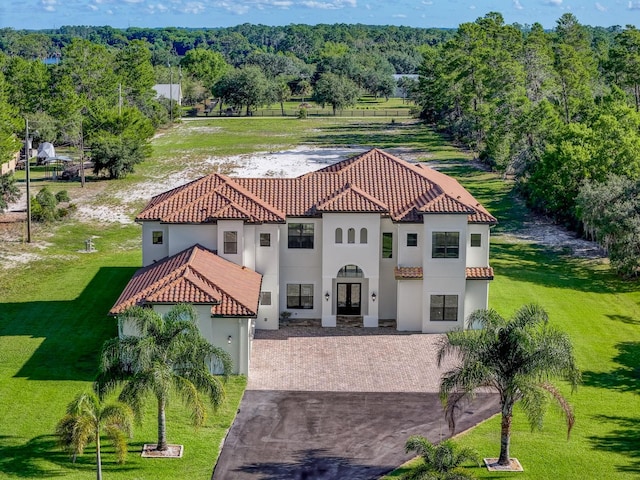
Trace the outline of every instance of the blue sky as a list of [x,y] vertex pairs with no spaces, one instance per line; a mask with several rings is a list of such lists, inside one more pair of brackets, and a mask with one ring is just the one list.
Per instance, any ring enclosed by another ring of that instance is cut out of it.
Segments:
[[604,26],[633,24],[640,25],[640,0],[467,0],[201,0],[0,0],[0,27],[19,29],[57,28],[64,25],[108,25],[118,28],[133,26],[146,27],[217,27],[237,25],[243,23],[258,23],[270,25],[333,23],[391,24],[419,27],[455,27],[464,22],[472,21],[493,10],[502,13],[507,23],[531,24],[538,21],[546,28],[553,28],[557,19],[565,12],[572,12],[582,24]]

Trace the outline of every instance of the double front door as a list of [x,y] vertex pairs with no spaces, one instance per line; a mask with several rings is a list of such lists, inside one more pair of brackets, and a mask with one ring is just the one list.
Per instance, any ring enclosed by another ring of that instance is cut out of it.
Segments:
[[337,315],[361,315],[361,283],[337,283]]

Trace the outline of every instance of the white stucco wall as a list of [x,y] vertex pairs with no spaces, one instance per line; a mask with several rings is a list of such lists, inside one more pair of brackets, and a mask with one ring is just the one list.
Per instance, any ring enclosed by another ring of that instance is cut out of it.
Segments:
[[[379,258],[378,253],[380,249],[380,215],[371,213],[325,213],[322,218],[323,224],[322,251],[322,322],[324,326],[335,326],[335,319],[337,304],[337,283],[359,283],[361,287],[361,314],[364,318],[364,325],[368,327],[377,327],[378,323],[379,289]],[[340,278],[336,280],[339,270],[347,265],[355,265],[363,271],[364,278]],[[336,243],[336,237],[335,233],[337,228],[342,228],[342,243]],[[349,244],[349,228],[354,228],[354,242]],[[361,243],[361,229],[366,229],[366,243]],[[326,292],[330,293],[329,301],[323,300]],[[372,301],[371,294],[376,292],[376,301]]]
[[217,226],[214,224],[192,225],[178,225],[170,224],[167,225],[169,233],[169,248],[168,255],[173,255],[178,253],[197,244],[211,250],[217,250],[218,246],[217,235]]
[[411,279],[413,280],[399,280],[397,289],[398,295],[397,306],[397,330],[402,331],[411,331],[422,332],[422,288],[423,280]]
[[[280,287],[279,298],[281,311],[287,310],[292,312],[291,318],[321,318],[323,296],[322,285],[322,239],[323,232],[321,219],[299,218],[289,218],[286,224],[279,226],[280,279],[279,283]],[[314,249],[288,249],[288,223],[314,223]],[[287,309],[286,284],[313,284],[314,300],[312,309]]]
[[[414,267],[422,266],[423,254],[423,249],[425,244],[424,237],[424,226],[421,224],[397,224],[397,234],[397,266]],[[417,234],[417,246],[413,247],[407,246],[407,237],[408,233]]]
[[[142,225],[142,251],[143,257],[142,261],[143,266],[147,266],[164,258],[169,255],[169,241],[168,226],[159,222],[144,222]],[[152,240],[154,231],[159,231],[163,232],[163,243],[160,245],[154,245]]]
[[[260,305],[256,322],[256,329],[278,329],[279,325],[279,314],[282,310],[280,302],[279,266],[280,260],[280,248],[279,244],[280,232],[279,226],[275,224],[263,224],[255,227],[253,244],[255,245],[254,253],[255,263],[255,270],[263,275],[262,282],[261,291],[271,293],[271,305]],[[270,246],[260,247],[260,233],[270,233]]]
[[[467,249],[466,259],[467,267],[485,267],[489,265],[490,230],[489,225],[475,224],[469,224],[468,226],[466,240],[466,251]],[[471,234],[481,234],[481,247],[471,247]]]
[[[487,309],[488,307],[489,280],[468,280],[466,283],[465,310],[464,314],[465,316],[465,326],[466,324],[466,320],[470,314],[479,309]],[[471,328],[476,328],[479,326],[475,325]]]
[[[217,243],[218,247],[217,252],[218,256],[238,265],[244,265],[245,247],[245,226],[243,220],[219,220],[217,226]],[[236,253],[234,254],[224,252],[224,236],[225,232],[236,232],[237,246]]]
[[[397,266],[398,246],[398,235],[397,226],[389,218],[382,218],[380,224],[380,230],[378,234],[379,247],[376,256],[380,263],[379,270],[379,290],[378,294],[379,300],[378,314],[380,319],[396,319],[397,309],[397,282],[395,278],[394,268]],[[382,258],[382,232],[389,232],[393,234],[393,247],[392,258]]]

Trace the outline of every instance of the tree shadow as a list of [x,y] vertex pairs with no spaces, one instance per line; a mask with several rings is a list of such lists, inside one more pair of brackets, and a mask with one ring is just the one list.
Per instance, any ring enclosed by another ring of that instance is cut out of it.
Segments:
[[[102,267],[96,274],[77,298],[69,301],[38,301],[18,303],[2,303],[0,310],[0,336],[26,336],[43,340],[37,349],[14,376],[36,380],[64,380],[91,381],[95,378],[99,352],[105,340],[116,335],[116,323],[105,316],[136,269],[132,267]],[[52,288],[64,288],[64,286],[52,286]]]
[[615,345],[619,352],[612,360],[621,366],[607,372],[584,371],[582,376],[584,385],[600,388],[640,393],[640,361],[640,342],[621,342]]
[[613,452],[626,455],[632,459],[631,465],[620,465],[616,466],[617,470],[621,472],[640,474],[640,470],[640,437],[640,418],[602,415],[592,417],[598,422],[617,426],[604,435],[588,437],[591,443],[595,449]]
[[356,462],[348,458],[332,455],[325,449],[310,449],[301,451],[294,455],[293,462],[270,462],[240,466],[236,471],[254,475],[264,480],[326,480],[341,479],[360,480],[377,478],[394,469],[394,465],[381,466],[377,465],[368,465]]
[[[67,476],[69,469],[85,472],[95,472],[96,468],[95,457],[95,449],[91,447],[86,449],[83,455],[77,457],[74,463],[66,452],[61,449],[55,435],[39,435],[22,443],[18,437],[0,436],[0,472],[13,477],[26,478],[49,478]],[[103,450],[102,461],[103,471],[112,471],[125,472],[136,468],[116,463],[112,450],[108,447]],[[52,467],[44,466],[48,464]]]

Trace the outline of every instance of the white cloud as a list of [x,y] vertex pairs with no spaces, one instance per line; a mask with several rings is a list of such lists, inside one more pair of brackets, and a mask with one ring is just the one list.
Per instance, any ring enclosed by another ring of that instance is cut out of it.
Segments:
[[395,18],[407,18],[407,15],[405,14],[393,14],[392,17]]
[[145,1],[143,0],[122,0],[126,3],[130,3],[133,4],[142,3]]
[[228,11],[234,14],[241,15],[245,14],[249,11],[249,7],[245,5],[239,5],[234,2],[222,1],[216,3],[216,6],[223,8]]
[[323,2],[312,0],[301,1],[301,5],[302,5],[308,8],[313,8],[329,10],[340,9],[346,6],[357,7],[357,0],[335,0],[331,2]]
[[423,0],[422,3],[422,4],[430,6],[431,5],[433,5],[433,1]]
[[595,5],[596,9],[601,12],[606,12],[608,10],[607,7],[604,6],[598,2],[596,2]]
[[88,5],[87,6],[87,7],[89,10],[96,11],[98,10],[98,7],[95,5],[90,5],[92,4]]
[[470,5],[468,8],[471,10],[475,10],[476,8],[476,6],[474,5]]
[[519,0],[513,0],[513,5],[516,10],[523,10],[524,8],[520,2]]
[[50,12],[54,12],[56,11],[56,7],[58,4],[57,0],[40,0],[40,3],[44,10]]
[[190,14],[199,14],[204,12],[205,10],[205,6],[203,3],[199,2],[187,2],[181,9],[182,14],[183,13]]
[[563,2],[563,0],[547,0],[543,3],[546,5],[551,6],[561,6]]
[[628,4],[628,9],[631,10],[640,10],[640,1],[629,1]]

